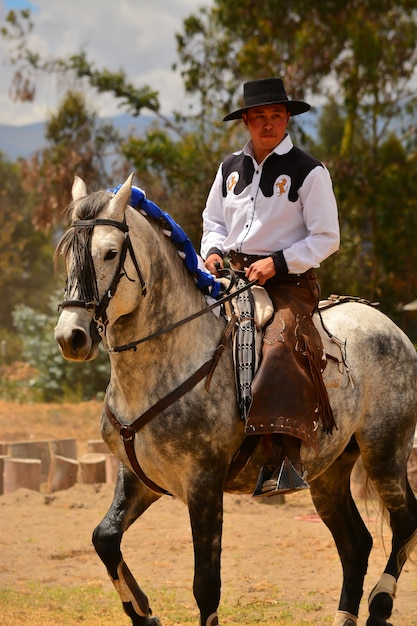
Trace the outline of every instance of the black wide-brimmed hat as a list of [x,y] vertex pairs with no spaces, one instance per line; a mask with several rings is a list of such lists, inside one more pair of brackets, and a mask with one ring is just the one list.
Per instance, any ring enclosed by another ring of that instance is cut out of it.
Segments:
[[273,104],[284,104],[292,116],[301,114],[311,109],[310,105],[306,102],[294,100],[289,100],[285,90],[284,84],[282,78],[269,78],[245,82],[243,86],[243,91],[244,107],[237,110],[225,116],[223,121],[228,121],[238,119],[242,117],[242,113],[245,113],[248,109],[259,106],[263,106]]

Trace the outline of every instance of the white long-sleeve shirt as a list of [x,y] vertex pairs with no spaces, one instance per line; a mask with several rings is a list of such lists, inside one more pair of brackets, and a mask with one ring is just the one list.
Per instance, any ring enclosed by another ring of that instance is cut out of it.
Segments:
[[203,213],[203,232],[201,252],[204,259],[214,247],[225,254],[231,250],[252,255],[267,256],[272,253],[282,251],[290,274],[302,273],[311,268],[318,268],[320,263],[338,249],[340,240],[337,206],[329,173],[323,164],[295,146],[287,134],[279,145],[259,164],[254,160],[251,141],[240,151],[229,156],[219,167]]

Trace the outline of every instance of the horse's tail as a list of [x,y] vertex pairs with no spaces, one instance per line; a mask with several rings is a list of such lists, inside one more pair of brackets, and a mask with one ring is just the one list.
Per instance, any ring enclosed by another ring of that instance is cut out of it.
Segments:
[[[408,559],[414,563],[417,563],[416,557],[414,553],[416,549],[417,545],[417,528],[407,542],[399,554],[399,561],[404,562]],[[410,512],[414,517],[417,522],[417,500],[414,493],[407,476],[406,478],[406,497],[407,507]]]

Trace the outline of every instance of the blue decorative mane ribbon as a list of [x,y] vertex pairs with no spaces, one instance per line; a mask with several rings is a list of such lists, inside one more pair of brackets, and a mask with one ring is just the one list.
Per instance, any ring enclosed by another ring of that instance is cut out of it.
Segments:
[[[134,208],[138,208],[150,217],[157,219],[163,219],[166,223],[169,229],[169,235],[172,241],[177,247],[184,262],[188,270],[194,277],[197,287],[210,295],[214,298],[218,297],[221,285],[212,274],[201,269],[198,265],[198,256],[190,240],[184,231],[169,214],[163,211],[153,202],[147,199],[145,192],[136,186],[132,186],[129,204]],[[116,194],[122,185],[119,185],[110,191]]]

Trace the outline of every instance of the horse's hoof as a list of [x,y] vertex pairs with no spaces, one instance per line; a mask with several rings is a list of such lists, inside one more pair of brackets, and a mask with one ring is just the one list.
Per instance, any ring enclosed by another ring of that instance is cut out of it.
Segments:
[[[147,618],[141,617],[137,620],[133,619],[132,622],[132,626],[162,626],[160,619],[158,617],[154,616],[155,617]],[[145,620],[147,621],[142,621]]]
[[369,608],[370,614],[365,626],[393,626],[391,622],[386,621],[392,616],[393,602],[393,596],[388,593],[377,593],[371,601]]

